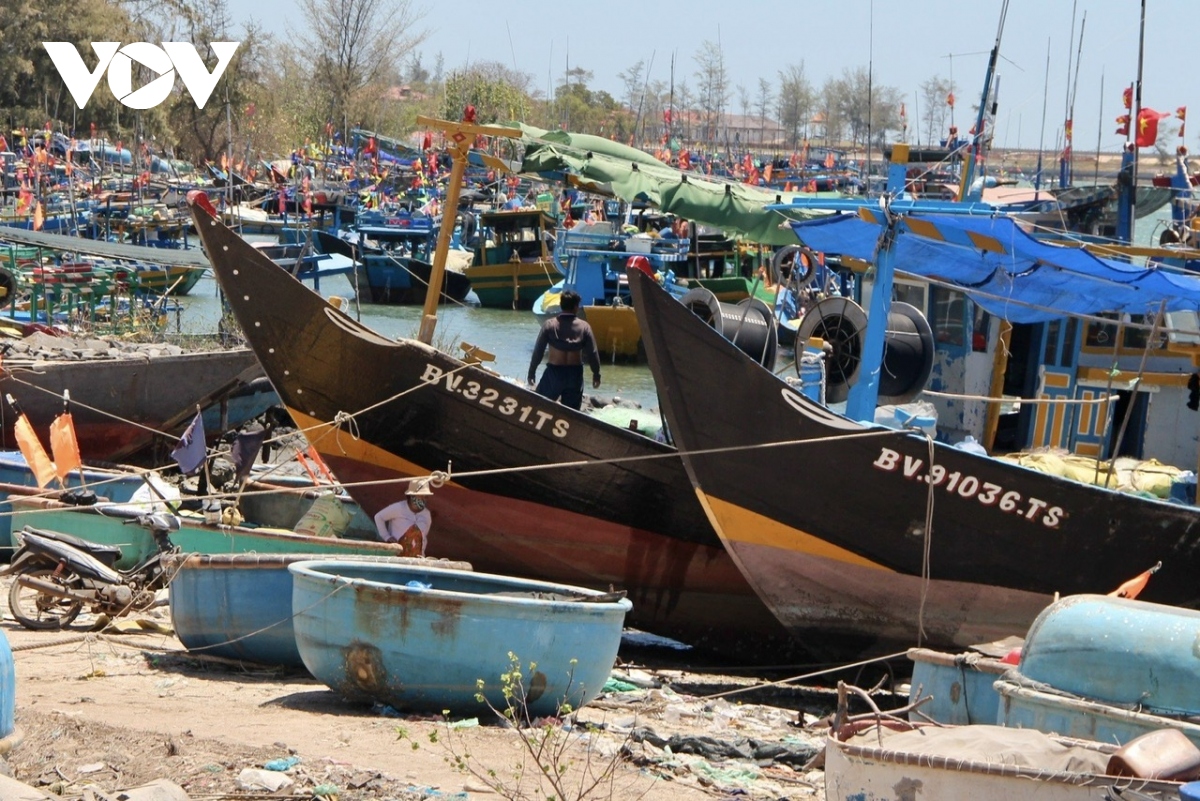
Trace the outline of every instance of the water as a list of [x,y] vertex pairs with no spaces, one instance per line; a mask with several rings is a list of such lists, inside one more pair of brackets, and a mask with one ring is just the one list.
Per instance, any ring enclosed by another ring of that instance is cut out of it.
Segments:
[[[524,382],[540,324],[533,312],[444,305],[439,308],[434,343],[437,347],[456,356],[462,356],[460,343],[468,343],[495,354],[497,359],[488,366],[505,377]],[[595,394],[607,398],[616,397],[637,402],[644,408],[658,407],[657,396],[650,370],[644,365],[605,363],[602,358],[602,386]],[[221,311],[215,279],[206,274],[188,295],[179,299],[183,310],[180,317],[180,329],[186,333],[210,333],[216,330]],[[378,333],[391,338],[416,337],[423,309],[418,306],[402,306],[361,304],[362,322]],[[325,297],[341,296],[346,299],[342,309],[355,317],[354,290],[347,276],[335,276],[321,279],[320,294]],[[585,379],[585,392],[592,392],[589,374]]]

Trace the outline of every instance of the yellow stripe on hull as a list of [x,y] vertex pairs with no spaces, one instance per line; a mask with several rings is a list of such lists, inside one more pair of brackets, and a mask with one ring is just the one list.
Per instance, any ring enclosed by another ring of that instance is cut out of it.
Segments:
[[801,530],[795,529],[736,505],[719,499],[698,490],[697,495],[711,523],[736,560],[736,547],[738,543],[776,548],[786,551],[808,554],[849,564],[893,572],[888,568]]
[[356,438],[347,429],[336,430],[334,425],[314,418],[291,407],[285,407],[295,423],[304,433],[307,439],[319,453],[333,455],[339,458],[347,458],[395,471],[403,475],[416,476],[428,475],[431,471],[417,464],[401,458],[390,452],[374,446],[360,438]]

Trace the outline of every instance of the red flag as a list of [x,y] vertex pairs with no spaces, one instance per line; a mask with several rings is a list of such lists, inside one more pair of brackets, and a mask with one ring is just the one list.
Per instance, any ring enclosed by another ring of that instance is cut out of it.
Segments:
[[1182,106],[1177,108],[1175,113],[1175,117],[1182,121],[1186,121],[1186,116],[1187,106]]
[[1118,135],[1127,136],[1129,133],[1130,115],[1126,114],[1115,118],[1118,125],[1116,132]]
[[26,415],[22,413],[14,424],[14,435],[19,448],[31,469],[40,489],[45,487],[56,477],[55,466],[43,447]]
[[1132,99],[1133,91],[1132,87],[1126,87],[1123,91],[1123,107],[1128,110],[1132,109]]
[[38,231],[42,230],[44,223],[44,215],[41,203],[36,201],[33,212],[33,230]]
[[82,468],[80,453],[74,428],[72,415],[67,412],[54,419],[50,426],[50,443],[57,475],[61,484],[65,480],[70,471]]
[[690,169],[690,155],[688,151],[684,150],[680,152],[679,161],[679,169],[685,171]]
[[835,167],[836,163],[835,157],[833,151],[828,151],[824,163],[825,167],[829,169],[833,169]]
[[1155,144],[1158,134],[1158,124],[1160,120],[1171,115],[1164,113],[1160,113],[1148,107],[1140,110],[1137,119],[1137,130],[1135,138],[1135,145],[1140,148],[1145,147],[1151,147]]
[[953,92],[949,92],[947,96],[946,101],[947,105],[951,108],[953,108],[955,104],[955,98]]
[[1065,123],[1065,140],[1069,145],[1073,139],[1073,120],[1067,119]]

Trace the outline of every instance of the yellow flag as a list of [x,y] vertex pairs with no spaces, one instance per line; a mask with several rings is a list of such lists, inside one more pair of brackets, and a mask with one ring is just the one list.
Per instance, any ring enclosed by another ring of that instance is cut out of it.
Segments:
[[16,422],[14,428],[14,435],[20,450],[28,463],[40,488],[46,487],[56,476],[55,467],[43,447],[26,415],[21,413]]
[[57,475],[61,483],[65,481],[71,470],[83,468],[71,413],[64,413],[56,418],[50,425],[50,443]]

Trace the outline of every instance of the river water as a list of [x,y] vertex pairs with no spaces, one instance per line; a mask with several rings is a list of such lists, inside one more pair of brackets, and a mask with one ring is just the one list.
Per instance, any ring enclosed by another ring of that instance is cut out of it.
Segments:
[[[444,305],[439,308],[434,340],[439,349],[461,356],[460,343],[475,345],[497,355],[491,367],[504,376],[523,381],[540,324],[532,312]],[[353,302],[354,290],[348,276],[335,276],[321,280],[320,292],[324,297],[340,296],[348,300],[343,307],[353,316],[359,313],[364,324],[386,337],[416,337],[422,312],[422,307],[362,304],[360,313]],[[651,374],[646,365],[602,364],[603,384],[597,395],[635,401],[645,408],[657,408],[657,395]],[[210,333],[216,330],[221,313],[216,280],[207,273],[187,296],[179,299],[182,307],[179,326],[186,333]],[[1135,239],[1140,245],[1156,242],[1163,225],[1169,218],[1169,207],[1136,222]],[[590,381],[584,390],[590,392]]]

